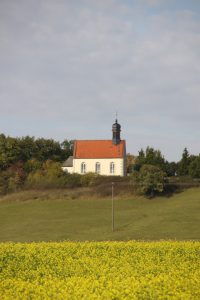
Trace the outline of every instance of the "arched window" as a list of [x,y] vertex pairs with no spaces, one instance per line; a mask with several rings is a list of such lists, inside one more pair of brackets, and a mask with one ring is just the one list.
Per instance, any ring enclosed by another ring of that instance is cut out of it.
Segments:
[[96,162],[95,167],[95,172],[98,174],[100,174],[100,169],[101,167],[99,162]]
[[83,161],[81,164],[81,174],[85,174],[86,172],[86,165]]
[[111,162],[110,165],[110,173],[113,174],[115,173],[115,166],[114,162]]

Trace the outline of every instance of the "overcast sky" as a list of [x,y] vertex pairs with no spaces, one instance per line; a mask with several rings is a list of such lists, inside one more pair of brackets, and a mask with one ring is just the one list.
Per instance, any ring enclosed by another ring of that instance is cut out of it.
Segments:
[[178,161],[185,146],[191,154],[200,153],[200,0],[56,0],[0,0],[0,132],[12,136],[30,136],[50,138],[60,141],[67,139],[111,139],[111,126],[115,119],[115,112],[118,111],[118,120],[122,127],[121,137],[126,140],[128,153],[137,154],[142,147],[150,146],[161,150],[166,159]]

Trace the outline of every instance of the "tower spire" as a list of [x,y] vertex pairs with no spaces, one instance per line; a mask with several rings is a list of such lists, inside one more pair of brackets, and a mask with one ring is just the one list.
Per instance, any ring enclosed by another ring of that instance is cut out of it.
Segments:
[[117,111],[116,113],[116,118],[115,122],[112,126],[112,131],[113,135],[112,138],[112,142],[114,145],[118,145],[119,144],[121,140],[120,136],[121,128],[120,124],[118,124],[117,115]]

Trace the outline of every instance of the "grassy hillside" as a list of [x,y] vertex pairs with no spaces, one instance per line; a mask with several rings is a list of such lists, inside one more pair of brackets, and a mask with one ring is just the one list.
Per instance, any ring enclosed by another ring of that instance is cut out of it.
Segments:
[[17,193],[6,196],[0,198],[0,242],[11,241],[19,242],[42,241],[59,241],[66,240],[77,241],[92,240],[96,241],[107,240],[128,240],[132,239],[149,240],[171,239],[184,240],[196,240],[200,239],[200,219],[199,215],[200,207],[200,188],[193,188],[177,194],[171,197],[163,197],[152,199],[147,199],[140,197],[133,196],[128,198],[122,197],[115,198],[115,231],[112,233],[111,222],[111,198],[96,198],[83,193],[83,195],[81,190],[69,191],[50,191],[46,192],[32,191]]

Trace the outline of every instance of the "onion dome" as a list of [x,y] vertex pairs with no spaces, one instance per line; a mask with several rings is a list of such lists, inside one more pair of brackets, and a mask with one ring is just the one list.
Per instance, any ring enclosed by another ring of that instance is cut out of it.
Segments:
[[121,139],[120,140],[121,125],[119,124],[117,119],[116,119],[114,124],[112,125],[112,129],[113,135],[112,140],[114,145],[118,145],[120,143]]

